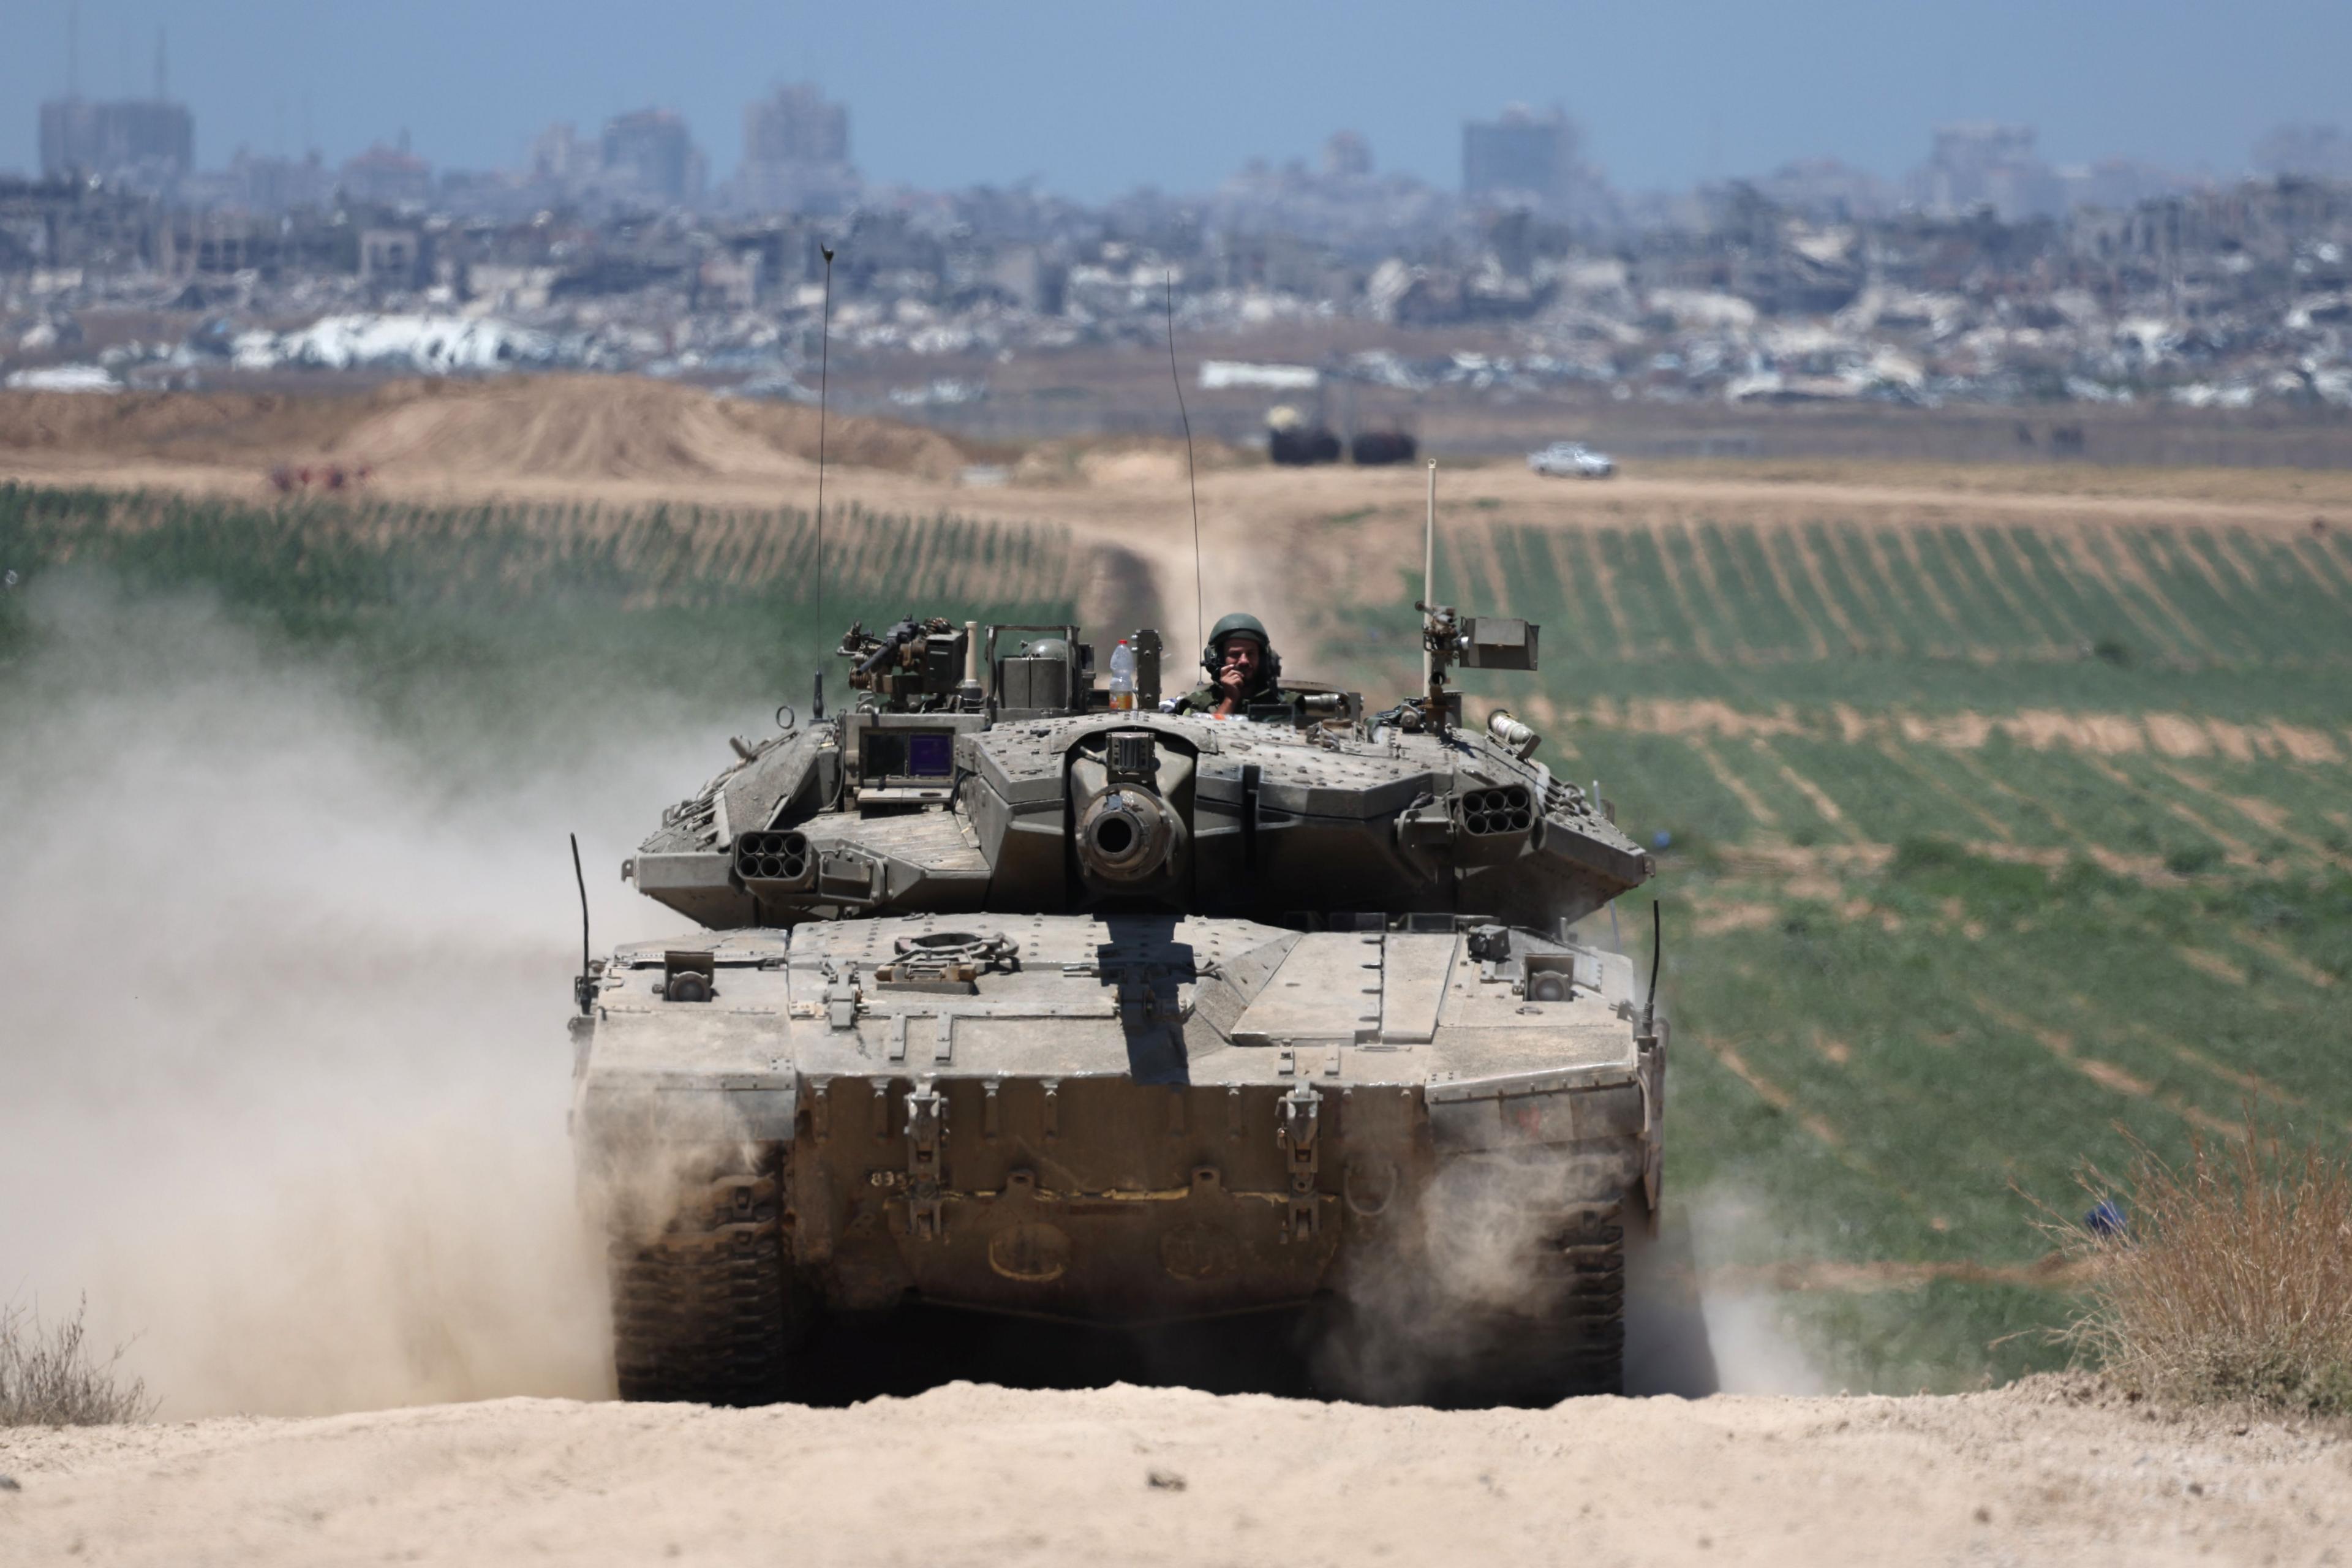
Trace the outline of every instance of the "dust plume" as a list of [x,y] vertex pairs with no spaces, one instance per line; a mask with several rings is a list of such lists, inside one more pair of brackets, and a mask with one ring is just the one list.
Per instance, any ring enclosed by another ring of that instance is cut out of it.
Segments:
[[1687,1224],[1699,1272],[1700,1300],[1723,1393],[1804,1395],[1829,1393],[1832,1381],[1796,1333],[1778,1294],[1761,1287],[1743,1288],[1726,1283],[1721,1263],[1747,1250],[1742,1239],[1761,1237],[1787,1238],[1790,1231],[1786,1217],[1773,1213],[1752,1189],[1727,1180],[1707,1185],[1690,1202]]
[[[1317,1375],[1325,1385],[1375,1403],[1472,1403],[1549,1396],[1559,1378],[1535,1369],[1549,1352],[1573,1357],[1581,1322],[1612,1316],[1614,1283],[1567,1260],[1572,1254],[1598,1261],[1602,1252],[1642,1224],[1624,1205],[1585,1199],[1614,1189],[1621,1174],[1605,1163],[1594,1169],[1561,1149],[1530,1148],[1456,1157],[1443,1163],[1412,1206],[1394,1218],[1394,1245],[1363,1254],[1341,1286],[1346,1312],[1313,1349]],[[1628,1320],[1642,1305],[1628,1300]]]
[[0,792],[11,829],[0,850],[0,948],[11,955],[6,1094],[0,1098],[0,1294],[63,1304],[88,1289],[94,1341],[135,1337],[129,1361],[174,1418],[217,1412],[313,1413],[522,1393],[593,1397],[609,1392],[600,1265],[577,1220],[566,1131],[568,973],[578,964],[578,912],[563,834],[580,831],[600,945],[678,923],[623,889],[612,868],[715,739],[643,724],[633,736],[600,731],[571,757],[478,757],[458,771],[429,760],[431,736],[397,737],[354,692],[357,673],[310,644],[298,656],[190,599],[131,602],[102,588],[48,580],[20,605],[29,646],[0,672]]
[[1740,1237],[1775,1233],[1756,1198],[1727,1186],[1711,1186],[1685,1205],[1670,1193],[1659,1235],[1653,1237],[1637,1207],[1566,1226],[1562,1194],[1606,1191],[1607,1182],[1580,1177],[1574,1159],[1558,1151],[1531,1150],[1511,1156],[1461,1160],[1442,1172],[1403,1224],[1399,1247],[1346,1281],[1349,1314],[1314,1347],[1318,1374],[1328,1385],[1378,1403],[1452,1401],[1454,1389],[1477,1386],[1476,1364],[1497,1349],[1558,1331],[1545,1321],[1546,1258],[1562,1237],[1592,1239],[1605,1224],[1624,1232],[1624,1392],[1633,1396],[1822,1393],[1831,1385],[1769,1291],[1729,1289],[1708,1266],[1740,1250]]

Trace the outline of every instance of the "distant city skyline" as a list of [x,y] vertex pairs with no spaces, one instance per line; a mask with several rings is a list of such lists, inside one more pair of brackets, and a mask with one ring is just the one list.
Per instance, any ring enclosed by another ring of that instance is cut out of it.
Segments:
[[[2352,121],[2339,61],[2352,57],[2352,6],[2300,0],[2247,0],[2220,26],[2208,7],[2174,0],[1901,7],[1834,0],[1763,9],[1709,1],[1584,14],[1520,0],[1465,0],[1437,23],[1396,0],[1260,7],[1202,0],[1179,12],[1046,0],[996,14],[931,5],[842,9],[722,2],[673,14],[618,0],[415,1],[399,13],[322,10],[281,0],[219,0],[202,20],[155,0],[79,5],[79,88],[89,99],[148,96],[158,26],[169,29],[173,96],[194,110],[198,166],[224,168],[241,146],[258,155],[318,147],[331,165],[407,132],[416,154],[440,169],[522,168],[547,126],[660,107],[680,115],[716,179],[735,175],[747,106],[787,82],[812,80],[855,116],[857,163],[871,183],[941,188],[1034,179],[1055,193],[1095,201],[1139,186],[1208,191],[1252,159],[1315,161],[1332,131],[1361,132],[1376,169],[1460,187],[1463,125],[1517,104],[1564,108],[1581,133],[1581,156],[1622,190],[1679,189],[1706,179],[1764,174],[1792,160],[1831,157],[1892,180],[1923,161],[1938,125],[2000,121],[2035,127],[2042,157],[2059,166],[2121,156],[2226,179],[2252,168],[2254,144],[2284,123]],[[65,90],[69,0],[19,0],[0,65],[0,167],[37,170],[36,105]]]

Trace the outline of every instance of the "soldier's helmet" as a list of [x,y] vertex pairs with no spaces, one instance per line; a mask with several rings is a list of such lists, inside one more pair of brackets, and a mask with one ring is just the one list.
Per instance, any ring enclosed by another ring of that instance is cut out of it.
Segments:
[[1263,623],[1255,616],[1238,612],[1224,616],[1212,628],[1202,655],[1202,666],[1213,682],[1220,672],[1223,648],[1228,638],[1237,635],[1250,637],[1257,642],[1262,651],[1263,676],[1268,682],[1278,679],[1281,668],[1280,658]]

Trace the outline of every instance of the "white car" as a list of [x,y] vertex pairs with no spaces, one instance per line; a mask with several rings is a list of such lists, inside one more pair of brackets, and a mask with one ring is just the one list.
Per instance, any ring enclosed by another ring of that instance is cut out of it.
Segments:
[[1610,477],[1614,471],[1614,461],[1607,455],[1573,442],[1558,442],[1528,456],[1528,466],[1537,474],[1550,477],[1577,477],[1593,479]]

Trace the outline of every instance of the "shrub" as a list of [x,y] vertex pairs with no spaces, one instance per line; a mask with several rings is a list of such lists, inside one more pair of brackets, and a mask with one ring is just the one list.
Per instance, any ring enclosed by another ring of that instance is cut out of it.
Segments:
[[2222,862],[2223,855],[2219,847],[2210,844],[2200,844],[2176,848],[2165,858],[2167,869],[2177,875],[2189,876],[2210,870]]
[[1897,841],[1888,869],[1891,875],[1900,878],[1957,869],[1967,866],[1970,858],[1966,848],[1955,841],[1933,836],[1906,836]]
[[2088,1306],[2067,1333],[2127,1390],[2179,1402],[2248,1401],[2331,1414],[2352,1413],[2352,1163],[2315,1146],[2291,1147],[2250,1110],[2247,1137],[2218,1150],[2198,1138],[2185,1164],[2170,1164],[2134,1137],[2129,1170],[2120,1182],[2086,1169],[2082,1184],[2096,1204],[2122,1211],[2121,1228],[2086,1221],[2058,1226],[2065,1249],[2088,1263]]
[[126,1349],[120,1347],[103,1360],[96,1359],[87,1343],[84,1321],[85,1303],[78,1302],[70,1317],[45,1323],[37,1311],[10,1305],[0,1306],[0,1426],[107,1425],[147,1419],[156,1407],[142,1379],[123,1377],[120,1366]]

